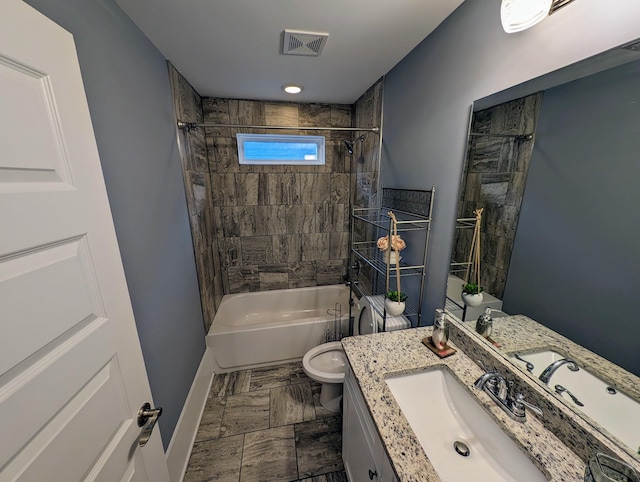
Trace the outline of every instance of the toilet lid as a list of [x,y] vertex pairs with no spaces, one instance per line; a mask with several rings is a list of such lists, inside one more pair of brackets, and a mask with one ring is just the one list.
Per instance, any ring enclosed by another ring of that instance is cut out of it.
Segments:
[[359,304],[360,308],[354,324],[354,336],[376,333],[378,328],[377,313],[372,307],[368,297],[364,296],[360,299]]

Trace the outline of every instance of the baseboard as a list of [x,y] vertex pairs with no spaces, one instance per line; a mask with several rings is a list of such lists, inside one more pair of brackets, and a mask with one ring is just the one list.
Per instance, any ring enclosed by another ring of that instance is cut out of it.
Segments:
[[166,453],[167,464],[171,482],[182,482],[187,466],[211,385],[214,373],[211,354],[208,347],[204,354],[184,405]]

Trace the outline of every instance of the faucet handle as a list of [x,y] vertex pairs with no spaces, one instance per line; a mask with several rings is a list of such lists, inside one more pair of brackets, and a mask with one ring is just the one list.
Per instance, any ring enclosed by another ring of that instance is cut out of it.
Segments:
[[521,416],[525,416],[525,407],[529,409],[533,412],[540,417],[543,417],[543,413],[540,408],[526,401],[524,395],[521,393],[517,393],[513,402],[513,411],[515,415]]

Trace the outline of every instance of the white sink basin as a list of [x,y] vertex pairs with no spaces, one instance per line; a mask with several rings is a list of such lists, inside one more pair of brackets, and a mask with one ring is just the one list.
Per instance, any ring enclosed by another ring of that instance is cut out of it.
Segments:
[[[386,382],[437,473],[443,482],[478,481],[513,481],[540,482],[548,480],[532,462],[502,430],[456,379],[446,369],[435,369],[419,373],[387,378]],[[454,445],[458,441],[462,442],[469,448],[469,455],[465,457],[456,452]]]
[[[548,384],[552,392],[557,384],[566,388],[584,405],[579,407],[567,394],[561,395],[571,407],[584,413],[629,447],[636,449],[640,446],[640,404],[636,401],[618,390],[612,394],[607,383],[581,366],[579,371],[572,371],[564,364],[552,375]],[[566,357],[550,349],[519,356],[535,365],[531,374],[538,378],[542,371],[555,361]],[[510,358],[514,364],[525,368],[525,363],[511,354]]]

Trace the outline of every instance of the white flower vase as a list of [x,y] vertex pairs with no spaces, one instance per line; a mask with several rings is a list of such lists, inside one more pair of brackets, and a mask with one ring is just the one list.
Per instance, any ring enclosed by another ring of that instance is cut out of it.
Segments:
[[383,258],[385,263],[391,265],[396,265],[398,261],[400,261],[402,258],[396,251],[392,250],[388,250],[383,252]]
[[385,302],[385,309],[387,314],[392,316],[396,316],[400,315],[404,312],[405,308],[405,302],[401,302],[393,301],[389,299],[385,299],[384,304]]
[[462,299],[466,306],[474,307],[478,306],[482,303],[483,299],[483,293],[471,294],[463,292],[462,293]]

